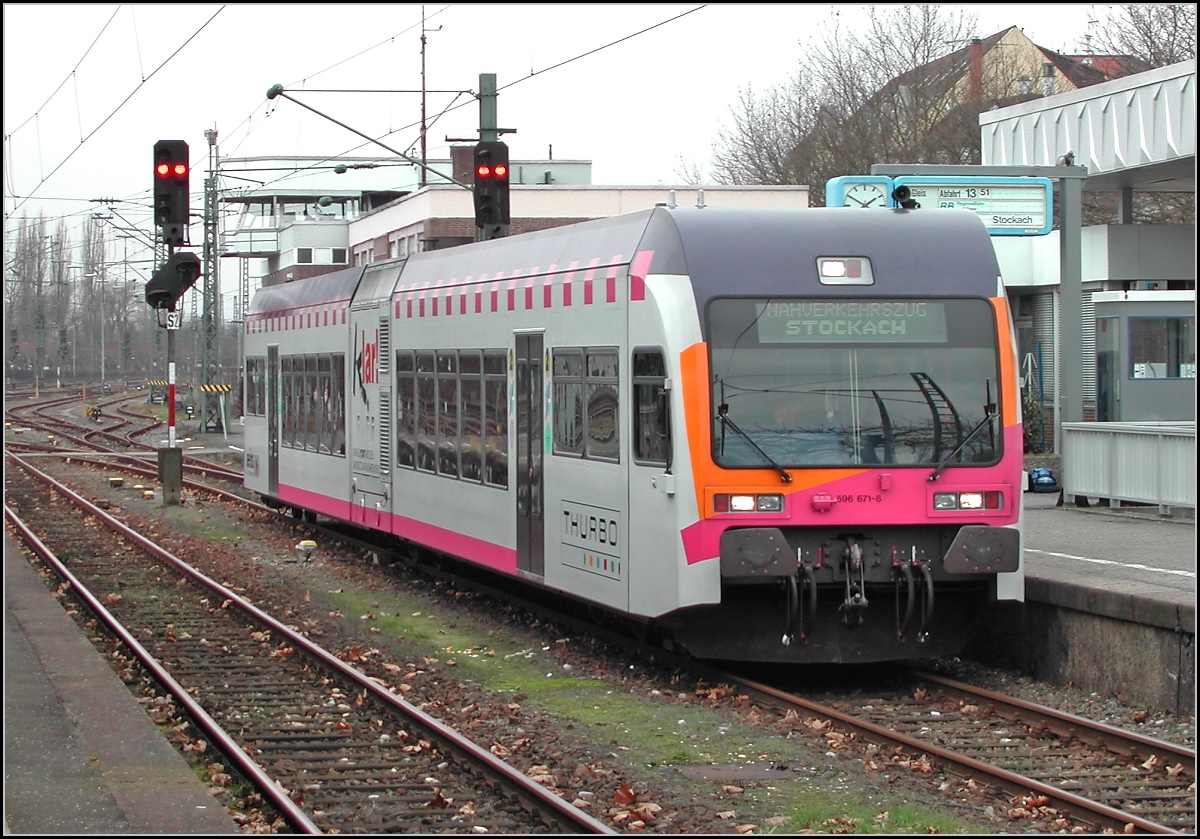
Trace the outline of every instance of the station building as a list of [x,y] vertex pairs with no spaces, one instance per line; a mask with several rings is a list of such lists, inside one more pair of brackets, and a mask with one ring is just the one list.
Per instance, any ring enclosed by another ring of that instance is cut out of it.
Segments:
[[1031,378],[1048,418],[1044,426],[1051,429],[1064,401],[1059,360],[1067,342],[1080,341],[1083,349],[1083,421],[1195,421],[1195,320],[1196,224],[1146,224],[1133,222],[1134,193],[1183,193],[1195,197],[1196,61],[1192,60],[987,112],[980,115],[983,165],[1058,165],[1068,158],[1088,169],[1083,192],[1116,192],[1119,218],[1115,224],[1085,227],[1082,231],[1082,335],[1062,335],[1059,231],[1038,237],[993,237],[994,244],[1016,318],[1022,373]]

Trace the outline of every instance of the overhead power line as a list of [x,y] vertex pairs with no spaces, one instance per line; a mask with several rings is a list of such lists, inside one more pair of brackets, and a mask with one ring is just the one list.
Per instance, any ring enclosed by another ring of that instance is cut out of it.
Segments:
[[[169,56],[142,81],[130,93],[121,103],[90,132],[80,142],[55,168],[30,190],[30,195],[23,198],[14,205],[11,215],[18,209],[48,180],[73,157],[75,153],[127,104],[154,75],[169,63],[217,17],[226,7],[222,6]],[[11,138],[5,137],[6,142]]]

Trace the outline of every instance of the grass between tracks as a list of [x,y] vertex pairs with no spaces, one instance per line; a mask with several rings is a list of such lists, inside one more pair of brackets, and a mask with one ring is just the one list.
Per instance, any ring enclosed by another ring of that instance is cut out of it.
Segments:
[[[881,777],[879,785],[865,790],[858,781],[842,776],[841,757],[832,756],[804,737],[770,733],[681,689],[649,688],[640,678],[623,685],[582,673],[584,663],[571,663],[570,638],[526,645],[499,637],[495,631],[475,622],[458,604],[447,606],[414,598],[338,590],[326,593],[339,612],[377,629],[384,646],[397,642],[450,668],[455,676],[519,698],[522,704],[560,720],[563,726],[654,772],[676,767],[718,765],[788,767],[792,773],[777,780],[737,782],[745,791],[730,805],[739,811],[737,824],[751,815],[766,821],[759,832],[918,833],[987,832],[948,813],[911,801],[891,790]],[[722,782],[694,782],[697,792],[723,800],[729,797]]]

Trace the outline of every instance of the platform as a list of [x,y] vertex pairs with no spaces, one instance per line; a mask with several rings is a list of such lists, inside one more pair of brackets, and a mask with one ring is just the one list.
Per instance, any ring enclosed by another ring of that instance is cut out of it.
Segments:
[[4,617],[4,834],[236,834],[242,831],[153,723],[133,696],[50,592],[6,531],[4,539],[5,612]]

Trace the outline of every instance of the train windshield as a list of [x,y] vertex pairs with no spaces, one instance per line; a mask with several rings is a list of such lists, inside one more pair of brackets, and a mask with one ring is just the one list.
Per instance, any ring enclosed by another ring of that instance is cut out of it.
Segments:
[[1000,454],[999,395],[999,357],[994,309],[985,299],[881,299],[741,298],[712,300],[706,314],[711,355],[714,458],[719,465],[734,468],[796,468],[888,464],[922,466],[996,463]]

